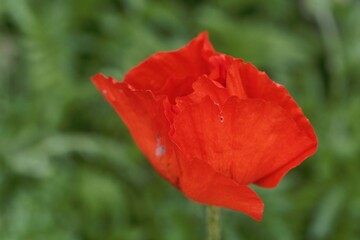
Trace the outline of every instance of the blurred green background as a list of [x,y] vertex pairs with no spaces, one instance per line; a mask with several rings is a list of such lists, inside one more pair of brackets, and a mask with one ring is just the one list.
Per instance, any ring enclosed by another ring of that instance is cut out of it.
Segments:
[[121,120],[89,81],[89,77],[99,72],[121,79],[130,68],[156,51],[179,48],[203,30],[208,30],[212,41],[217,50],[252,62],[278,82],[286,86],[314,125],[319,139],[319,151],[287,176],[275,190],[255,188],[265,203],[264,220],[259,223],[240,213],[228,210],[222,210],[222,239],[318,240],[327,239],[356,240],[360,238],[360,0],[274,0],[270,1],[252,0],[169,0],[0,0],[0,240],[138,240],[197,240],[206,238],[205,207],[190,201],[158,176],[134,144]]

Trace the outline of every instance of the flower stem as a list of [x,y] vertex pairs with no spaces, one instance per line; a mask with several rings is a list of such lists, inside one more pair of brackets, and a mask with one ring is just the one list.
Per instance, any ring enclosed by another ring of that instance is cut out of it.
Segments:
[[216,207],[212,206],[208,206],[207,209],[208,228],[208,240],[220,240],[220,209]]

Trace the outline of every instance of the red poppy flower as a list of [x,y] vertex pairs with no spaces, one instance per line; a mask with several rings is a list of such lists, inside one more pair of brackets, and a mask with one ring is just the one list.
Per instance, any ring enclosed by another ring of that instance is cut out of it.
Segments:
[[260,198],[248,185],[253,184],[268,188],[275,187],[288,171],[297,166],[317,150],[317,140],[314,131],[308,120],[284,87],[272,81],[265,73],[260,71],[252,64],[215,51],[208,39],[207,33],[201,33],[186,46],[176,51],[156,53],[125,74],[124,81],[118,82],[99,73],[91,79],[124,121],[136,143],[158,173],[192,200],[205,204],[223,207],[243,212],[257,220],[261,219],[263,211],[263,204]]

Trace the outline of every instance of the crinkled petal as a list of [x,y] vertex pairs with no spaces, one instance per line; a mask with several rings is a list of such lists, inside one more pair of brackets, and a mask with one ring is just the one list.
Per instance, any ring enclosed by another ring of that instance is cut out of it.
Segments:
[[179,50],[166,52],[160,52],[153,55],[128,72],[125,77],[124,81],[134,87],[135,89],[150,90],[156,95],[167,95],[172,102],[175,98],[175,97],[185,95],[191,92],[192,80],[196,77],[206,74],[210,71],[210,66],[207,59],[215,53],[215,52],[208,38],[208,34],[205,32],[200,34],[187,45]]
[[[269,186],[275,186],[283,175],[293,167],[297,166],[316,150],[316,143],[299,128],[296,123],[286,111],[276,104],[259,99],[251,99],[241,100],[236,97],[230,97],[221,109],[209,97],[205,97],[200,103],[188,106],[174,118],[172,139],[182,151],[192,157],[206,162],[220,173],[244,185],[259,181],[267,178],[276,180],[264,185]],[[281,169],[285,170],[279,175],[277,171]]]
[[177,187],[179,173],[178,164],[173,151],[173,144],[169,139],[168,135],[169,129],[169,124],[164,114],[163,103],[164,97],[155,98],[150,91],[134,91],[131,86],[126,83],[120,83],[111,78],[99,74],[91,78],[98,89],[102,92],[107,100],[113,107],[122,119],[128,128],[135,142],[157,171],[157,172]]
[[225,54],[221,54],[219,53],[210,57],[208,61],[211,66],[211,72],[209,73],[209,77],[220,83],[221,85],[226,86],[226,78],[229,66],[231,65],[234,60],[234,58]]
[[208,96],[217,104],[222,105],[229,97],[230,96],[224,87],[219,83],[213,80],[206,76],[202,76],[193,84],[194,94],[197,94],[200,98],[201,94],[203,96]]
[[192,87],[194,91],[190,94],[186,96],[180,97],[176,99],[176,106],[179,110],[180,111],[186,107],[192,104],[200,102],[205,96],[209,96],[215,103],[221,105],[225,103],[225,102],[229,97],[230,96],[227,91],[221,84],[216,81],[214,81],[204,74],[203,76],[199,77],[197,81],[194,82]]

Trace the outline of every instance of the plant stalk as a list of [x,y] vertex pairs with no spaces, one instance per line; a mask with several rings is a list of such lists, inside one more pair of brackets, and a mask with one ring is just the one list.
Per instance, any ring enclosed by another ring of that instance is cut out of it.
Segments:
[[217,207],[212,206],[208,206],[207,208],[207,212],[208,230],[208,240],[220,240],[220,209]]

